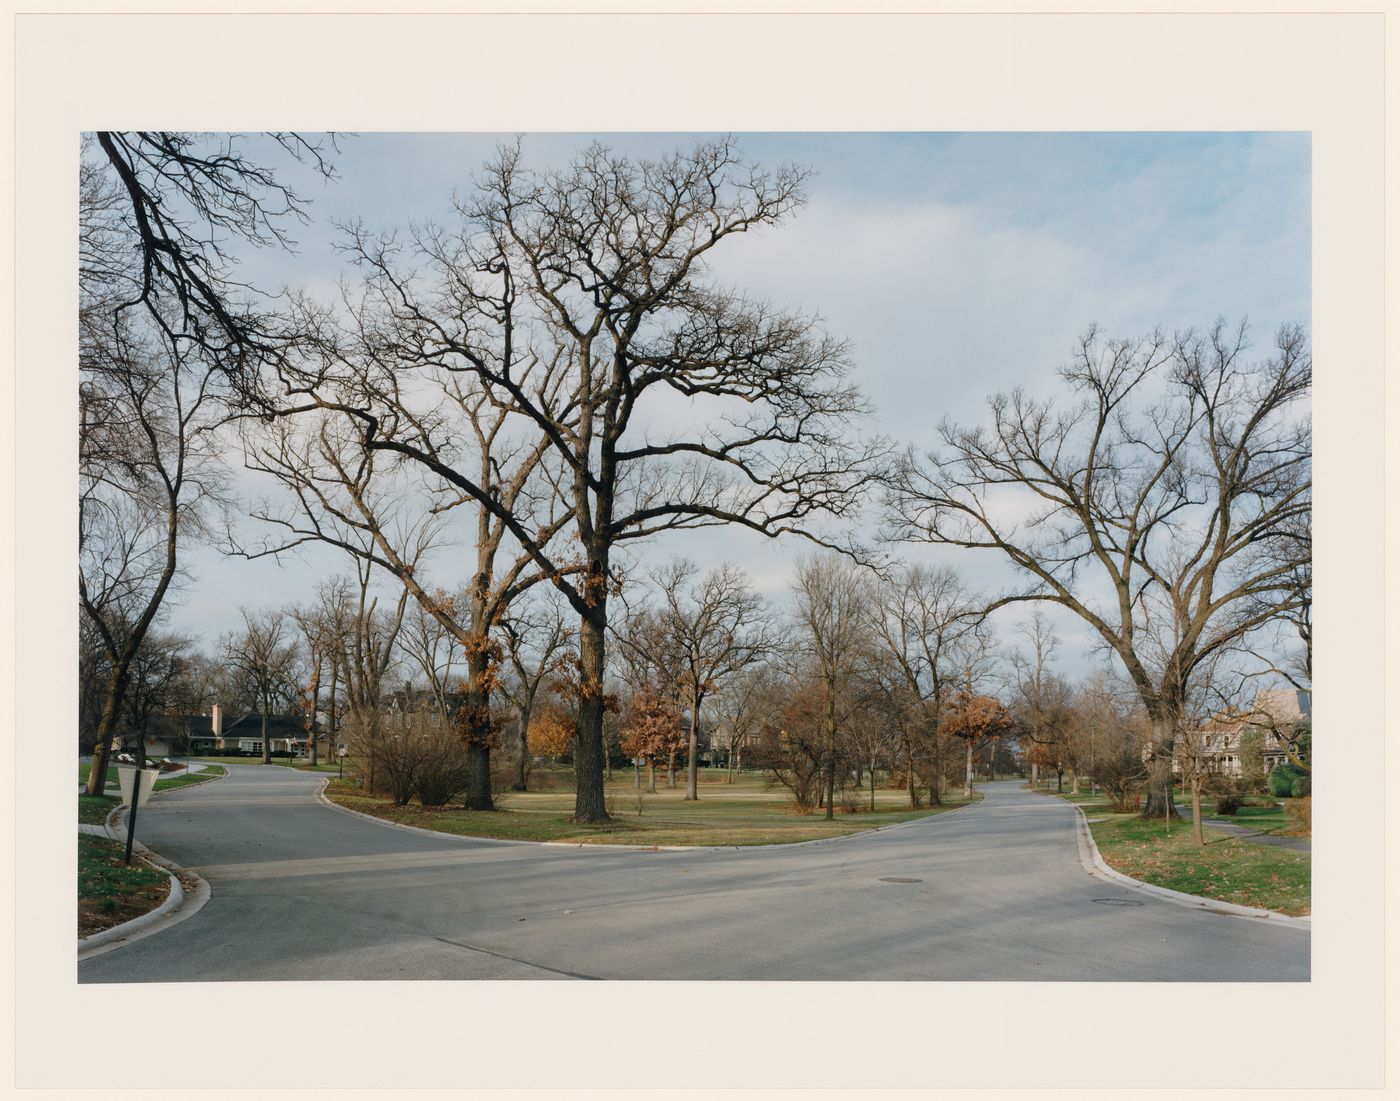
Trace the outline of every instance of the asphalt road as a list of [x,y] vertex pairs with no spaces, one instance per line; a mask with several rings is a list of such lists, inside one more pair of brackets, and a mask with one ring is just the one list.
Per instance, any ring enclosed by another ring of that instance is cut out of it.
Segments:
[[1024,791],[1016,781],[984,785],[985,801],[968,809],[872,833],[794,846],[676,852],[585,849],[426,836],[345,814],[316,800],[320,777],[284,769],[235,766],[218,782],[163,794],[140,812],[138,836],[159,853],[199,872],[213,887],[203,910],[168,930],[78,964],[79,982],[422,979],[533,979],[1307,981],[1311,938],[1307,929],[1193,910],[1142,895],[1087,874],[1078,859],[1075,810],[1065,802]]

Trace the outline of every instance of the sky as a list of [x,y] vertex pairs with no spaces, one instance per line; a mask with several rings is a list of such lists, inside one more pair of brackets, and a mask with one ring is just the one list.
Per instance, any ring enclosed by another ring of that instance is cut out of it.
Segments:
[[[1279,324],[1310,321],[1310,142],[1307,133],[755,133],[737,135],[744,158],[769,166],[788,161],[811,168],[807,205],[783,225],[737,239],[714,260],[715,279],[786,308],[817,314],[828,331],[852,342],[853,377],[877,411],[867,429],[919,447],[930,446],[940,419],[978,423],[989,395],[1015,386],[1050,396],[1077,336],[1095,322],[1113,337],[1247,320],[1260,357]],[[348,272],[335,247],[337,223],[357,218],[376,231],[452,218],[452,196],[469,193],[474,175],[508,134],[363,134],[343,139],[333,158],[340,178],[327,184],[290,165],[284,177],[311,199],[312,224],[295,228],[296,254],[270,249],[244,254],[239,277],[262,289],[303,288],[327,296]],[[307,597],[318,578],[347,568],[329,549],[282,561],[227,559],[206,547],[186,554],[190,576],[166,625],[209,646],[241,623],[238,608],[289,605]],[[742,532],[710,531],[658,539],[649,555],[682,553],[706,569],[727,560],[744,568],[764,595],[784,600],[799,546]],[[525,159],[534,168],[559,165],[590,140],[639,157],[665,154],[704,134],[525,134]],[[994,589],[1010,579],[1002,564],[974,552],[907,548],[908,559],[954,561],[977,583]],[[1087,670],[1092,641],[1074,620],[1059,617],[1061,671],[1075,676]],[[455,583],[449,563],[439,563],[441,584]],[[1023,610],[999,625],[1007,640]],[[240,476],[244,490],[264,489]]]

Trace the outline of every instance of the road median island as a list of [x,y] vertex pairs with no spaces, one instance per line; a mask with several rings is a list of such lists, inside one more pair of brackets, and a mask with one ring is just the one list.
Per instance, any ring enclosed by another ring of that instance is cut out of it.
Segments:
[[1132,879],[1183,894],[1295,917],[1309,916],[1311,899],[1311,854],[1260,845],[1238,837],[1208,831],[1205,846],[1195,844],[1189,820],[1179,820],[1169,825],[1162,819],[1145,820],[1135,813],[1116,813],[1104,796],[1063,794],[1059,797],[1080,807],[1102,860],[1109,868]]
[[369,796],[352,782],[329,781],[323,797],[338,806],[391,823],[453,835],[486,839],[645,847],[747,847],[830,839],[906,823],[964,807],[981,798],[946,797],[942,806],[910,809],[904,791],[877,788],[874,812],[870,811],[868,789],[862,793],[861,809],[844,812],[842,806],[830,821],[821,814],[798,814],[781,794],[765,787],[760,778],[744,776],[732,784],[718,780],[701,785],[699,800],[685,801],[683,788],[642,794],[640,803],[630,780],[607,785],[612,821],[601,826],[572,823],[573,792],[556,787],[546,791],[499,794],[496,811],[470,811],[457,806],[426,808],[414,803],[398,807],[386,796]]

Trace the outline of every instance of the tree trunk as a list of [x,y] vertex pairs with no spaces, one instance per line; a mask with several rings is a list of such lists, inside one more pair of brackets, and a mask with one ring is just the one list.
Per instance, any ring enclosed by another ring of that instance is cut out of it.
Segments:
[[490,657],[486,646],[469,647],[466,682],[459,728],[467,749],[467,783],[464,807],[469,810],[491,811],[495,809],[491,791],[490,738],[491,734],[488,685],[490,672]]
[[1150,761],[1147,795],[1141,815],[1144,819],[1163,818],[1169,820],[1178,814],[1173,799],[1173,785],[1172,762],[1174,723],[1168,718],[1154,718],[1152,724],[1152,756]]
[[1037,763],[1031,762],[1031,786],[1033,790],[1038,790],[1039,780],[1039,771]]
[[333,660],[332,665],[330,692],[328,701],[329,727],[327,734],[327,747],[328,759],[339,759],[338,732],[337,721],[338,717],[337,706],[337,696],[339,664]]
[[1071,794],[1076,795],[1080,794],[1079,778],[1076,768],[1070,768]]
[[973,747],[971,739],[968,739],[966,750],[966,770],[965,789],[964,793],[965,797],[970,799],[973,793],[974,764],[973,755]]
[[647,759],[648,783],[648,794],[657,794],[656,779],[656,772],[654,759]]
[[606,809],[603,761],[603,740],[606,607],[604,594],[600,592],[587,615],[581,616],[579,638],[580,686],[574,756],[576,799],[573,821],[583,823],[602,823],[610,820]]
[[478,742],[474,742],[467,745],[467,789],[464,807],[469,810],[490,811],[495,810],[491,789],[490,746]]
[[523,792],[528,790],[528,769],[529,753],[528,732],[533,708],[526,706],[518,706],[519,745],[515,779],[512,785],[512,791]]
[[1198,847],[1203,847],[1205,843],[1203,832],[1201,805],[1201,779],[1199,775],[1193,776],[1191,783],[1193,839]]
[[668,788],[672,789],[676,789],[676,777],[675,754],[672,750],[668,756],[667,772],[668,780]]
[[693,801],[698,799],[698,718],[700,699],[692,699],[692,712],[688,743],[687,788],[686,800]]
[[93,752],[93,760],[88,779],[86,790],[87,794],[99,796],[104,794],[107,771],[117,718],[117,702],[118,695],[113,688],[109,687],[99,722],[97,737]]
[[268,735],[269,727],[269,716],[270,700],[265,696],[262,701],[261,727],[262,743],[262,763],[269,766],[271,762],[271,749]]
[[870,764],[870,808],[873,813],[876,809],[875,804],[876,776],[875,763],[873,758]]

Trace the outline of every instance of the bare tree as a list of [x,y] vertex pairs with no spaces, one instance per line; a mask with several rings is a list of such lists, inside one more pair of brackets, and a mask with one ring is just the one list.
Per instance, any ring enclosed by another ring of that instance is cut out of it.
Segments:
[[[716,285],[707,277],[706,258],[722,241],[783,220],[803,202],[804,173],[787,167],[773,174],[741,163],[732,142],[718,140],[657,161],[630,161],[594,144],[563,170],[539,173],[525,169],[519,146],[502,150],[471,195],[461,201],[459,231],[424,230],[413,242],[417,269],[401,263],[398,244],[352,226],[348,248],[368,272],[369,298],[393,321],[392,377],[384,378],[341,356],[279,364],[286,414],[314,407],[334,411],[355,427],[364,452],[389,452],[488,512],[569,602],[580,619],[576,820],[604,822],[603,700],[609,597],[616,584],[614,553],[624,544],[666,531],[735,523],[769,536],[790,532],[817,534],[820,519],[850,514],[884,445],[859,442],[849,424],[866,406],[846,380],[846,347],[822,334],[812,318],[781,312]],[[522,447],[544,447],[554,490],[565,506],[572,543],[554,542],[559,529],[512,506],[476,464],[458,462],[451,445],[459,424],[443,414],[445,393],[468,382],[517,422]]]
[[1068,766],[1071,774],[1071,792],[1079,794],[1079,775],[1074,742],[1070,735],[1072,727],[1069,685],[1051,670],[1050,666],[1060,641],[1038,607],[1029,622],[1020,624],[1018,630],[1028,645],[1028,651],[1016,651],[1010,655],[1014,691],[1011,709],[1016,720],[1020,739],[1043,749],[1043,753],[1029,755],[1032,766],[1032,787],[1037,783],[1039,762],[1043,759],[1051,761],[1056,769],[1058,791],[1063,769]]
[[[455,695],[451,673],[461,659],[461,647],[456,637],[423,603],[415,601],[411,610],[406,613],[400,637],[402,649],[422,671],[442,728],[446,729],[450,723]],[[449,619],[461,597],[439,589],[431,592],[432,604],[443,609]]]
[[766,661],[746,667],[728,679],[714,698],[718,722],[716,732],[723,735],[726,754],[727,782],[733,783],[736,770],[742,767],[744,746],[765,725],[777,727],[782,703],[782,691],[779,676],[774,666]]
[[220,418],[218,373],[207,360],[180,354],[145,332],[87,329],[82,351],[80,392],[79,603],[101,649],[106,682],[96,733],[89,794],[103,793],[106,757],[123,707],[134,660],[178,579],[180,549],[203,531],[207,514],[222,503],[223,473],[213,432]]
[[[87,791],[102,794],[110,742],[125,701],[132,663],[177,578],[180,547],[196,534],[217,491],[219,466],[210,443],[237,366],[253,344],[250,334],[271,330],[234,299],[243,288],[229,278],[228,240],[235,235],[255,244],[287,243],[278,226],[286,216],[305,216],[300,198],[277,182],[275,173],[243,157],[233,136],[220,146],[195,136],[164,132],[103,132],[85,138],[80,166],[80,605],[103,649],[106,687],[94,737],[94,763]],[[315,141],[287,134],[272,136],[283,148],[329,172]]]
[[978,625],[980,604],[957,571],[949,567],[906,566],[898,569],[876,586],[872,623],[876,646],[890,660],[891,672],[889,692],[903,701],[901,729],[909,772],[908,780],[911,806],[919,806],[918,777],[921,765],[925,765],[931,803],[937,804],[941,799],[942,745],[939,730],[941,706],[949,690],[950,677],[956,676],[952,663],[958,642]]
[[[1140,340],[1108,340],[1091,328],[1060,377],[1080,399],[1077,404],[1035,399],[1020,391],[992,398],[990,428],[940,427],[941,447],[922,461],[909,454],[892,480],[889,505],[896,537],[991,551],[1007,559],[1032,580],[1028,587],[999,601],[1056,602],[1082,618],[1122,663],[1153,723],[1152,770],[1145,815],[1172,814],[1171,750],[1194,672],[1213,656],[1301,605],[1289,578],[1306,555],[1295,530],[1309,515],[1312,435],[1302,406],[1311,388],[1311,354],[1306,332],[1294,325],[1278,332],[1276,354],[1262,363],[1246,363],[1244,327],[1231,334],[1220,322],[1204,337],[1189,331],[1170,340],[1158,332]],[[1145,608],[1154,603],[1174,625],[1175,646],[1154,663],[1139,644]]]
[[287,337],[269,311],[256,309],[256,292],[231,276],[237,258],[229,249],[238,239],[255,247],[293,247],[287,223],[309,221],[309,200],[279,180],[267,159],[302,163],[327,181],[336,178],[327,154],[335,148],[336,135],[311,136],[286,132],[265,134],[264,156],[256,161],[244,151],[258,140],[256,135],[102,131],[92,136],[85,147],[84,170],[101,179],[110,197],[109,208],[125,249],[136,262],[123,264],[123,288],[114,301],[114,318],[140,306],[173,347],[193,345],[232,364],[283,349]]
[[656,573],[655,584],[661,600],[656,633],[666,639],[678,699],[689,715],[686,800],[698,799],[698,739],[702,706],[729,678],[762,659],[776,643],[775,632],[770,628],[762,600],[750,588],[743,572],[727,564],[696,580],[696,567],[689,560],[677,559]]
[[227,662],[245,677],[257,701],[261,722],[262,763],[269,764],[271,760],[271,745],[269,737],[269,722],[274,706],[282,704],[298,694],[294,679],[295,652],[285,614],[280,611],[253,612],[242,608],[245,627],[241,633],[229,636],[225,644],[225,654]]
[[[358,438],[343,421],[322,411],[310,411],[297,418],[284,418],[251,437],[245,462],[253,469],[270,474],[293,492],[294,508],[259,507],[254,516],[286,533],[249,555],[280,554],[309,542],[326,542],[393,576],[415,600],[421,621],[432,620],[431,634],[441,633],[461,655],[466,674],[455,704],[453,724],[463,738],[471,765],[465,804],[471,809],[491,810],[490,752],[495,736],[489,701],[503,653],[491,633],[514,601],[544,577],[527,553],[516,551],[513,561],[499,562],[508,533],[505,521],[454,488],[433,487],[425,497],[406,485],[400,471],[380,472],[378,452],[361,448]],[[474,464],[477,478],[491,478],[493,496],[517,516],[548,511],[553,491],[538,494],[531,483],[544,448],[513,449],[499,440],[509,417],[476,391],[457,386],[453,393],[454,408],[467,432],[452,446],[460,464]],[[451,594],[428,583],[420,568],[452,514],[464,509],[475,532],[473,573],[463,592]],[[372,339],[364,336],[351,355],[366,373],[392,370],[379,348],[384,334]],[[446,718],[446,684],[435,686]],[[557,532],[565,522],[555,516],[545,522]]]
[[146,739],[152,717],[167,710],[174,702],[180,678],[186,664],[189,641],[183,637],[159,632],[150,632],[145,637],[132,663],[126,707],[126,726],[136,737],[136,763],[138,768],[146,768]]
[[798,630],[797,645],[805,652],[817,682],[822,686],[826,818],[833,818],[833,801],[838,767],[840,730],[857,706],[857,675],[869,643],[870,584],[859,566],[831,553],[799,561],[794,584]]
[[337,634],[333,603],[335,590],[333,582],[322,582],[316,602],[292,608],[289,615],[300,632],[301,676],[299,680],[299,699],[308,745],[309,763],[314,769],[317,765],[320,735],[319,720],[323,684],[329,679],[329,693],[332,701],[336,695],[339,669],[339,653],[342,641]]
[[502,678],[502,688],[516,713],[519,746],[513,790],[527,791],[530,757],[529,728],[539,693],[570,653],[573,632],[566,620],[565,608],[556,600],[547,597],[531,601],[516,601],[500,623],[507,661],[512,675]]

